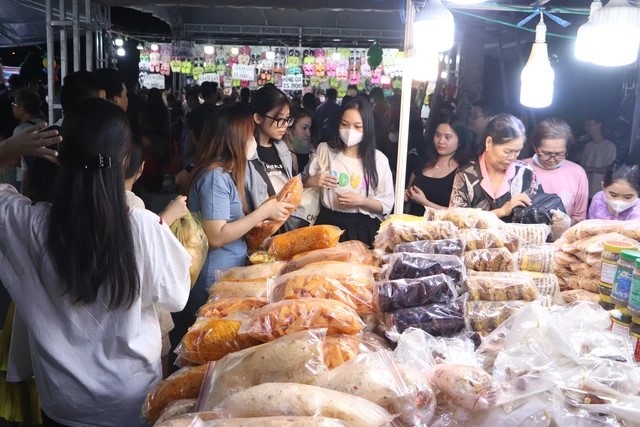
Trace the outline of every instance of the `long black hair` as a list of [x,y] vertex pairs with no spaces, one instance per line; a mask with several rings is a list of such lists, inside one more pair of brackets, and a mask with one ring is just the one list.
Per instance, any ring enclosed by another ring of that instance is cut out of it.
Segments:
[[340,111],[339,120],[334,130],[334,138],[327,144],[334,150],[344,151],[347,147],[345,143],[341,140],[339,133],[340,123],[344,114],[348,110],[356,110],[360,113],[363,124],[363,137],[362,141],[358,146],[358,155],[362,162],[363,166],[367,195],[368,195],[370,187],[374,192],[378,185],[378,177],[376,165],[376,145],[375,126],[373,108],[370,102],[366,99],[360,96],[345,98],[345,99]]
[[[457,120],[454,116],[448,116],[439,122],[435,129],[442,124],[446,124],[450,126],[458,139],[458,147],[454,153],[453,158],[460,167],[464,166],[472,158],[474,149],[473,144],[473,136],[470,129],[462,122]],[[426,150],[422,165],[423,169],[427,167],[434,167],[439,157],[435,144],[435,131],[432,140],[426,141]]]
[[622,180],[627,181],[632,188],[637,192],[640,193],[640,165],[626,162],[619,162],[611,164],[606,170],[603,179],[603,187],[606,188],[618,180]]
[[102,99],[91,98],[80,101],[66,112],[62,130],[63,141],[59,151],[60,171],[53,191],[47,242],[47,246],[63,284],[63,291],[77,303],[91,304],[97,301],[100,294],[104,294],[105,304],[112,310],[122,307],[130,307],[139,296],[140,286],[128,208],[125,201],[124,168],[123,163],[131,142],[131,133],[126,113],[118,106]]
[[[279,114],[285,107],[289,107],[289,111],[293,110],[293,103],[285,93],[272,84],[266,84],[252,95],[249,107],[252,113],[264,117],[269,114],[270,111],[277,108]],[[254,134],[259,144],[260,140],[259,135],[259,126],[256,126]]]

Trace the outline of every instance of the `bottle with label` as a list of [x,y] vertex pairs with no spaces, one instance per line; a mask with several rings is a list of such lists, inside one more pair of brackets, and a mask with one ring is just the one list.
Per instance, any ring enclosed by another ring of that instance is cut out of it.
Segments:
[[632,316],[632,323],[630,329],[630,336],[632,348],[632,352],[636,363],[640,363],[640,317]]
[[632,283],[629,295],[627,306],[632,316],[640,317],[640,260],[637,260],[635,266],[633,276]]
[[629,294],[632,282],[634,269],[636,261],[640,258],[640,252],[633,250],[622,250],[617,265],[611,296],[614,303],[626,307],[629,299]]
[[625,242],[617,242],[613,241],[604,243],[603,247],[603,251],[601,255],[602,263],[600,281],[606,285],[613,285],[618,261],[622,250],[631,250],[635,247]]
[[626,337],[630,337],[630,329],[632,321],[632,318],[627,308],[621,305],[616,305],[614,309],[610,311],[611,323],[611,331],[620,336]]
[[614,309],[615,305],[609,295],[600,294],[600,298],[599,305],[605,310],[609,311]]

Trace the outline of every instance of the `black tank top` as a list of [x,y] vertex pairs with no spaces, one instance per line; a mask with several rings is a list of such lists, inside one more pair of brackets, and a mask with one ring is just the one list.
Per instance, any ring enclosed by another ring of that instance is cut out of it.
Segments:
[[[449,174],[442,178],[433,178],[424,176],[422,173],[417,174],[413,185],[414,185],[422,190],[428,200],[433,203],[444,207],[448,207],[452,190],[454,178],[457,171],[457,167]],[[409,210],[409,214],[421,216],[424,215],[425,208],[417,203],[412,202]]]

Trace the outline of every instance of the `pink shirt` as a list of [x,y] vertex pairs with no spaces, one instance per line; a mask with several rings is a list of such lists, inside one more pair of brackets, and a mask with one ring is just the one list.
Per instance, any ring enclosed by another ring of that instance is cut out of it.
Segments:
[[587,212],[589,185],[586,173],[582,167],[571,161],[565,160],[559,168],[555,169],[546,169],[539,167],[531,158],[523,160],[530,165],[534,170],[538,180],[546,193],[552,193],[556,194],[561,198],[567,213],[574,222],[585,220],[587,216]]
[[485,155],[483,152],[478,161],[481,172],[482,178],[480,185],[493,199],[497,199],[510,191],[510,180],[516,175],[516,162],[511,163],[506,171],[503,179],[497,192],[493,190],[485,162]]

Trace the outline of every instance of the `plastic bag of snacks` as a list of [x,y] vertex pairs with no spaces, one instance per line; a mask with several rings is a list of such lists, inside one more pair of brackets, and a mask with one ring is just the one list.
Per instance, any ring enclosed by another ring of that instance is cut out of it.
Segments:
[[366,258],[367,252],[367,247],[362,242],[356,241],[348,241],[331,248],[313,250],[296,255],[283,267],[280,273],[283,274],[297,270],[306,266],[306,265],[323,261],[363,262]]
[[270,301],[275,302],[287,299],[293,299],[313,297],[338,300],[355,309],[357,313],[362,314],[374,313],[372,288],[374,281],[371,267],[361,264],[352,264],[347,262],[327,261],[308,265],[302,269],[278,277],[270,281]]
[[467,279],[467,284],[469,299],[474,300],[499,301],[517,300],[532,301],[538,299],[539,293],[534,281],[531,277],[521,274],[516,273],[512,274],[494,273],[478,273],[476,274],[470,274]]
[[229,269],[222,273],[219,279],[221,281],[246,281],[264,279],[277,276],[280,272],[285,263],[283,262],[274,262],[270,263],[264,263],[242,267],[236,267]]
[[469,251],[485,249],[495,249],[506,248],[511,252],[515,252],[519,249],[520,243],[519,238],[513,233],[506,230],[494,229],[466,229],[459,232],[461,237],[466,243],[465,251]]
[[[552,273],[540,273],[523,271],[522,275],[532,278],[534,284],[538,290],[540,298],[544,305],[549,305],[552,303],[562,304],[560,297],[560,284],[557,276]],[[512,273],[515,275],[521,273]]]
[[595,219],[591,219],[582,221],[573,226],[563,234],[562,238],[566,240],[568,243],[598,235],[614,232],[619,232],[623,230],[626,221],[618,221]]
[[329,225],[316,225],[305,227],[287,232],[273,237],[268,244],[268,250],[269,254],[280,260],[289,260],[296,255],[312,250],[329,248],[337,245],[343,232],[337,227]]
[[215,319],[221,319],[236,313],[248,312],[258,308],[262,307],[268,303],[268,299],[264,298],[225,298],[204,304],[198,311],[197,316]]
[[446,400],[456,405],[468,410],[485,410],[497,405],[501,394],[501,386],[493,377],[481,368],[463,365],[453,365],[445,364],[435,366],[430,373],[434,386],[440,391]]
[[248,314],[248,318],[244,320],[239,332],[241,336],[247,336],[262,342],[269,342],[282,336],[303,330],[322,328],[327,328],[327,335],[348,334],[356,334],[364,328],[364,324],[355,311],[344,303],[334,300],[315,298],[304,298],[292,300],[285,300],[270,304]]
[[472,330],[477,332],[488,333],[495,329],[520,309],[525,306],[526,301],[467,301],[465,318],[466,317]]
[[520,270],[541,273],[552,273],[554,270],[553,261],[554,263],[554,255],[556,248],[551,244],[547,244],[539,247],[523,247],[518,253],[518,265]]
[[148,394],[145,399],[142,410],[144,416],[149,422],[153,423],[157,420],[164,409],[172,402],[181,399],[185,399],[198,398],[201,386],[204,380],[208,365],[182,368],[167,378],[159,382]]
[[339,419],[354,427],[379,427],[387,425],[393,418],[388,412],[379,406],[363,398],[311,385],[288,383],[265,383],[237,393],[224,400],[217,409],[232,417],[252,417],[280,415],[284,414],[296,416],[327,416]]
[[258,280],[240,281],[220,281],[213,284],[210,289],[208,303],[222,299],[235,298],[268,298],[268,289],[266,279],[256,279]]
[[501,222],[497,216],[490,212],[472,208],[451,208],[443,210],[436,210],[430,209],[429,213],[425,212],[425,217],[426,217],[432,220],[443,221],[451,221],[454,225],[460,229],[487,229],[497,227]]
[[176,349],[176,353],[188,361],[199,364],[218,360],[230,353],[248,348],[260,343],[247,335],[238,335],[242,322],[238,320],[214,319],[200,318],[189,329],[183,338],[180,345]]
[[429,221],[421,217],[409,215],[392,215],[382,223],[374,240],[374,248],[380,250],[387,252],[392,252],[397,244],[405,242],[409,242],[423,240],[437,240],[448,239],[456,237],[457,232],[457,228],[451,221]]
[[433,240],[425,240],[410,242],[405,242],[397,244],[394,249],[394,252],[407,252],[429,254],[452,255],[460,257],[463,255],[465,249],[465,245],[464,241],[458,238],[453,239]]
[[180,417],[184,415],[196,412],[197,402],[198,401],[195,397],[190,399],[182,399],[176,400],[167,405],[154,425],[161,425],[166,422],[173,419]]
[[434,336],[448,336],[461,331],[465,328],[464,307],[464,298],[460,298],[451,304],[435,304],[398,310],[385,314],[385,325],[388,337],[393,340],[397,340],[397,334],[401,334],[407,329],[412,327],[420,329]]
[[453,280],[449,277],[443,274],[436,275],[412,279],[402,279],[383,281],[377,282],[374,289],[374,300],[381,312],[387,312],[405,308],[416,307],[434,303],[448,303],[457,298],[457,294]]
[[347,427],[349,425],[337,419],[324,417],[279,416],[275,416],[244,418],[228,418],[218,419],[223,416],[218,412],[215,411],[211,412],[203,412],[183,415],[178,418],[170,420],[162,424],[153,427]]
[[394,253],[388,257],[386,268],[382,271],[381,275],[384,280],[409,279],[444,274],[452,278],[458,289],[466,279],[466,271],[462,262],[458,257],[449,255],[438,255],[411,253]]
[[501,229],[506,230],[516,235],[520,241],[520,246],[539,246],[545,244],[545,243],[550,232],[550,227],[545,224],[525,224],[503,223],[500,226]]
[[[278,221],[267,219],[258,224],[245,235],[248,251],[252,252],[258,249],[265,239],[273,234],[283,225],[285,221]],[[289,215],[297,209],[302,200],[303,186],[301,178],[299,175],[290,179],[276,196],[278,201],[292,204],[294,207],[289,211]]]
[[324,342],[324,362],[330,370],[339,366],[358,355],[360,347],[360,340],[358,336],[342,334],[340,335],[326,336]]
[[575,289],[561,292],[562,297],[565,303],[570,304],[572,303],[585,301],[588,302],[597,303],[600,301],[600,297],[598,293],[594,293],[583,289]]
[[259,264],[272,263],[277,261],[274,257],[268,254],[268,252],[264,251],[257,251],[252,253],[249,257],[249,261],[251,265]]
[[469,270],[493,272],[507,272],[516,270],[516,256],[507,249],[505,247],[500,249],[490,249],[478,250],[465,253],[464,258],[465,267]]
[[326,330],[319,329],[299,332],[279,338],[271,342],[230,354],[220,360],[208,371],[202,388],[197,411],[208,411],[212,410],[225,399],[238,392],[266,382],[292,382],[304,384],[312,384],[317,376],[329,370],[324,362],[323,347]]
[[191,256],[192,260],[189,271],[191,280],[191,286],[193,287],[198,277],[206,259],[209,249],[209,245],[207,237],[203,230],[200,218],[195,214],[188,212],[185,216],[175,221],[170,225],[170,229],[177,239],[184,247]]

